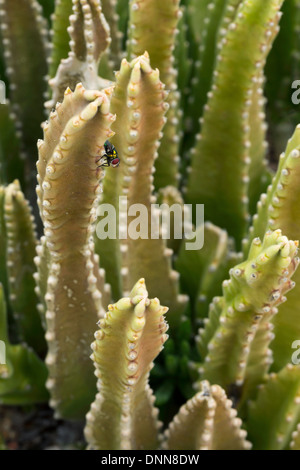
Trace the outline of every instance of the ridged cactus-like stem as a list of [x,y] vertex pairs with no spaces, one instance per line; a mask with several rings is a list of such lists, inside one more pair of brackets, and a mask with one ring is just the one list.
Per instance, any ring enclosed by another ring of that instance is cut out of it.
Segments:
[[77,83],[82,83],[88,89],[102,89],[107,87],[110,83],[109,81],[102,79],[98,76],[98,69],[100,58],[110,43],[109,27],[102,13],[101,5],[99,0],[73,0],[73,13],[70,17],[70,24],[68,31],[71,39],[70,44],[70,51],[67,58],[62,59],[54,77],[50,79],[49,83],[52,89],[52,99],[44,105],[49,109],[53,108],[57,102],[62,100],[65,89],[69,86],[73,91]]
[[292,433],[292,440],[290,444],[290,450],[300,450],[300,422],[297,427],[297,430]]
[[[157,200],[160,205],[160,209],[163,211],[167,209],[169,211],[172,207],[176,209],[180,208],[182,220],[186,221],[189,215],[185,209],[184,205],[184,201],[180,192],[176,187],[172,186],[166,186],[159,191],[157,195]],[[177,253],[181,245],[184,234],[184,227],[182,227],[182,237],[178,239],[175,238],[175,232],[177,228],[176,224],[177,222],[175,216],[176,212],[171,212],[170,217],[170,236],[168,240],[166,240],[168,248],[172,249],[174,253]]]
[[[258,72],[263,66],[265,56],[269,46],[269,37],[273,34],[274,26],[279,20],[278,10],[282,4],[282,0],[268,0],[263,3],[259,0],[248,2],[241,2],[235,17],[222,41],[222,46],[219,50],[213,82],[204,111],[201,133],[198,137],[196,145],[192,153],[192,163],[188,182],[186,200],[191,203],[201,203],[205,205],[206,217],[214,223],[228,230],[229,234],[235,236],[239,247],[246,230],[248,218],[248,194],[250,157],[249,150],[251,146],[250,137],[249,111],[252,103],[251,99],[253,84]],[[235,97],[233,109],[232,95]],[[236,79],[232,81],[232,73]]]
[[[45,78],[47,71],[46,55],[47,51],[47,24],[41,13],[41,7],[36,0],[21,0],[17,1],[3,0],[0,4],[0,17],[1,33],[8,76],[10,81],[10,97],[17,130],[21,139],[23,156],[26,160],[27,179],[31,184],[35,177],[34,168],[36,157],[36,140],[41,134],[40,125],[44,118],[43,103],[44,94],[47,88]],[[32,54],[33,45],[35,49],[35,54]]]
[[[283,3],[282,10],[283,15],[280,24],[280,32],[272,48],[268,61],[266,69],[266,84],[265,91],[268,103],[269,138],[272,151],[277,155],[283,151],[287,140],[290,136],[295,126],[299,123],[299,119],[297,111],[291,99],[292,92],[291,87],[294,81],[299,79],[299,59],[298,54],[300,42],[299,42],[300,4],[299,0],[288,0]],[[285,119],[287,115],[290,119]]]
[[[216,299],[210,310],[209,321],[200,336],[199,342],[200,352],[205,359],[202,377],[222,386],[229,392],[234,386],[236,398],[243,400],[254,393],[257,385],[263,381],[271,363],[269,345],[273,337],[268,327],[262,341],[261,335],[265,328],[265,321],[268,325],[271,319],[278,311],[277,306],[285,300],[284,294],[295,285],[290,279],[298,264],[299,260],[296,256],[298,243],[290,241],[278,230],[274,232],[267,232],[262,243],[258,238],[253,241],[248,259],[230,271],[230,280],[223,282],[223,297]],[[259,361],[252,360],[255,355],[259,357]]]
[[[229,244],[229,250],[218,259],[218,255],[207,268],[206,272],[205,272],[198,288],[196,306],[196,315],[197,319],[204,318],[204,322],[208,311],[209,311],[209,306],[214,297],[222,294],[222,282],[228,275],[229,270],[242,261],[242,257],[240,253],[232,252]],[[218,251],[216,255],[221,254]]]
[[249,207],[249,211],[251,214],[255,213],[255,208],[261,194],[265,189],[271,177],[267,170],[266,150],[268,146],[266,140],[266,133],[267,127],[266,122],[266,118],[264,110],[265,104],[265,99],[263,95],[264,75],[261,70],[256,79],[257,81],[253,88],[252,93],[251,105],[249,111],[249,117],[250,129],[249,138],[251,145],[249,152],[250,163],[249,170],[249,185],[248,189]]
[[[253,226],[250,231],[250,240],[262,234],[265,230],[270,229],[272,230],[280,228],[290,238],[299,239],[300,223],[300,214],[298,200],[300,194],[299,187],[300,163],[300,126],[298,126],[289,142],[285,152],[281,155],[277,172],[273,180],[272,185],[269,186],[267,194],[262,194],[257,207],[258,211],[253,220]],[[296,271],[294,279],[296,283],[296,288],[288,294],[288,301],[284,305],[280,306],[278,314],[274,319],[275,330],[274,328],[275,337],[272,343],[272,348],[274,352],[274,368],[278,370],[285,366],[291,360],[291,346],[293,342],[298,339],[300,335],[299,320],[299,287],[300,275]],[[245,244],[244,251],[246,255],[249,245],[249,241]]]
[[[155,186],[158,188],[170,185],[177,186],[179,177],[178,173],[179,167],[179,161],[180,123],[179,102],[180,96],[176,82],[176,71],[173,66],[174,62],[173,51],[175,47],[175,37],[178,20],[181,15],[179,7],[179,0],[164,0],[163,3],[159,0],[130,0],[129,5],[130,10],[129,27],[129,57],[132,58],[142,55],[146,50],[149,54],[152,68],[158,68],[160,72],[160,77],[169,92],[168,101],[170,105],[169,109],[166,115],[167,119],[156,163]],[[153,25],[155,25],[155,34],[153,34]]]
[[45,347],[44,332],[42,328],[39,314],[37,310],[37,297],[35,291],[35,283],[34,278],[35,266],[34,261],[36,245],[36,234],[30,207],[21,190],[17,180],[5,188],[4,207],[5,234],[6,240],[6,257],[7,275],[9,295],[9,302],[13,312],[19,335],[19,339],[25,342],[41,354],[45,353]]
[[[191,83],[191,87],[187,101],[186,118],[186,127],[188,132],[194,135],[200,131],[199,120],[203,113],[203,109],[207,99],[207,94],[211,87],[217,49],[218,37],[218,32],[223,16],[226,17],[227,4],[232,2],[221,0],[210,1],[206,0],[200,2],[196,0],[191,0],[187,6],[188,16],[196,42],[198,46],[193,53],[195,59],[193,63],[193,67]],[[235,2],[240,2],[240,0],[235,0]]]
[[270,374],[265,384],[260,387],[257,398],[255,402],[250,402],[247,417],[247,428],[249,437],[253,443],[254,449],[259,450],[276,450],[287,449],[291,440],[293,432],[297,429],[297,425],[300,421],[300,367],[289,364],[277,374]]
[[[168,106],[165,100],[166,96],[163,85],[159,78],[159,72],[150,67],[148,54],[133,60],[131,64],[124,60],[120,71],[116,76],[117,81],[111,104],[111,111],[119,117],[112,127],[116,134],[113,141],[120,155],[121,161],[120,169],[122,173],[112,178],[120,178],[117,189],[120,196],[126,196],[127,207],[121,208],[120,221],[120,229],[126,232],[127,239],[122,240],[123,273],[123,289],[125,293],[129,291],[131,285],[144,275],[151,296],[157,294],[170,309],[169,320],[171,326],[178,322],[186,304],[186,296],[178,296],[178,273],[172,270],[171,259],[172,251],[168,248],[159,231],[152,227],[151,204],[155,203],[156,199],[153,195],[153,165],[157,152],[158,142],[165,119],[164,115]],[[130,231],[130,226],[134,227],[138,223],[133,210],[136,203],[143,205],[142,220],[143,227],[147,224],[146,230],[137,239],[134,230],[133,237]]]
[[[41,402],[46,402],[48,399],[48,394],[45,387],[45,383],[47,376],[47,370],[44,364],[26,344],[12,345],[9,340],[7,318],[6,307],[3,289],[0,284],[0,327],[1,349],[0,380],[0,404],[15,405],[26,405]],[[5,365],[2,363],[3,357],[4,352]]]
[[[102,240],[102,235],[98,233],[98,224],[94,237],[95,243],[95,251],[100,257],[101,261],[101,265],[105,270],[107,274],[107,281],[111,286],[113,300],[116,300],[122,296],[122,277],[121,272],[122,258],[119,239],[117,233],[115,237],[108,237]],[[120,168],[115,168],[109,167],[105,169],[105,176],[103,180],[103,190],[100,196],[100,200],[99,209],[104,208],[106,204],[114,207],[116,216],[115,221],[119,220],[119,199],[121,188],[121,172],[123,165],[123,161]],[[121,156],[120,149],[118,146],[119,155]],[[114,108],[111,105],[111,110]]]
[[206,380],[201,383],[202,391],[198,393],[183,406],[170,424],[165,433],[165,441],[163,444],[164,449],[177,450],[247,450],[251,449],[251,443],[246,440],[247,432],[241,429],[242,422],[237,416],[237,411],[233,408],[232,403],[227,397],[225,392],[220,386],[216,385],[211,386]]
[[85,435],[91,449],[102,450],[139,450],[156,449],[159,443],[158,432],[160,425],[157,419],[158,411],[153,405],[154,397],[148,383],[149,372],[153,365],[152,362],[159,353],[167,337],[166,333],[167,327],[164,318],[167,308],[161,307],[158,299],[149,300],[144,280],[142,278],[134,287],[129,297],[121,299],[115,304],[109,306],[108,311],[104,318],[99,322],[100,330],[95,333],[95,341],[92,346],[93,352],[92,357],[95,366],[98,379],[98,393],[87,416],[87,424],[85,430]]
[[68,55],[70,50],[68,29],[69,25],[69,18],[72,13],[73,0],[56,0],[55,5],[55,10],[52,18],[53,28],[51,32],[52,38],[51,54],[49,60],[49,74],[52,79],[55,75],[62,59],[65,59]]
[[16,178],[19,179],[22,184],[24,184],[24,162],[20,157],[20,142],[16,135],[16,131],[14,123],[10,115],[10,106],[7,102],[0,105],[0,126],[1,130],[0,137],[0,163],[1,167],[0,184],[7,184]]
[[250,129],[249,136],[249,140],[251,144],[249,151],[250,164],[249,169],[249,186],[248,190],[249,206],[249,210],[251,214],[255,213],[255,208],[260,196],[264,191],[268,183],[271,179],[271,172],[267,168],[267,162],[266,157],[268,146],[266,138],[266,132],[268,127],[265,114],[266,100],[264,96],[264,89],[265,81],[264,70],[267,58],[272,47],[274,41],[279,31],[279,27],[278,23],[281,16],[281,11],[277,16],[276,20],[272,26],[271,23],[267,42],[264,48],[264,55],[262,58],[262,67],[258,68],[257,74],[254,78],[251,99],[251,104],[249,110],[249,125]]
[[46,299],[47,308],[46,317],[48,330],[46,337],[49,347],[49,351],[46,361],[49,368],[49,379],[47,383],[52,397],[51,403],[60,415],[70,418],[82,417],[86,411],[95,391],[95,383],[89,356],[89,348],[97,320],[105,313],[101,303],[102,297],[104,305],[108,303],[110,296],[99,268],[99,259],[94,252],[94,247],[91,238],[99,189],[99,178],[102,172],[96,165],[103,152],[103,144],[112,134],[110,127],[114,119],[113,115],[109,113],[109,95],[96,91],[86,91],[80,83],[72,94],[70,89],[66,90],[63,103],[57,105],[44,129],[44,141],[39,141],[38,182],[38,200],[48,248],[50,253],[50,263]]
[[119,16],[117,13],[116,8],[117,0],[101,0],[102,10],[105,17],[109,25],[110,29],[110,33],[111,41],[107,55],[109,64],[112,70],[116,70],[119,68],[122,57],[121,44],[121,40],[123,36],[118,27]]

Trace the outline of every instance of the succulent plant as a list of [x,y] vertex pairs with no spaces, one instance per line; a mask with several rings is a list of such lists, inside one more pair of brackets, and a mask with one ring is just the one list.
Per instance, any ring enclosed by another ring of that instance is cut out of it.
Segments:
[[[0,105],[0,340],[5,346],[5,360],[0,366],[0,405],[28,405],[48,402],[59,419],[83,421],[87,449],[142,450],[154,449],[193,450],[300,449],[300,366],[294,346],[300,339],[300,283],[298,247],[300,236],[300,132],[295,105],[290,100],[299,67],[299,0],[70,0],[0,0],[0,77],[5,82],[8,99]],[[205,219],[199,225],[196,208],[203,204]],[[168,227],[160,223],[168,209],[171,213]],[[116,165],[110,165],[109,148],[115,151]],[[204,237],[204,246],[191,249],[191,244]]]

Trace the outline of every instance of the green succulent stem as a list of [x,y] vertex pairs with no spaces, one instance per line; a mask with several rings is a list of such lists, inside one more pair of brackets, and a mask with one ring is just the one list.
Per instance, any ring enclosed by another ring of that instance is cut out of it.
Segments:
[[[6,405],[24,407],[39,416],[37,403],[54,408],[54,418],[79,421],[89,450],[250,450],[300,450],[300,279],[298,250],[300,237],[300,129],[298,108],[300,100],[300,0],[49,0],[0,0],[0,235],[0,415],[4,424],[0,423],[0,449],[6,440]],[[25,446],[28,434],[19,429],[14,440]],[[295,126],[295,131],[276,165],[276,159]]]
[[[241,2],[236,12],[235,18],[222,40],[222,45],[218,53],[213,83],[204,110],[201,132],[197,139],[196,145],[192,152],[192,160],[187,187],[186,198],[188,202],[195,204],[200,202],[205,205],[206,217],[212,222],[227,230],[229,234],[235,237],[238,247],[246,231],[248,219],[248,201],[249,169],[250,161],[249,150],[251,146],[250,137],[249,113],[252,102],[251,97],[253,86],[253,82],[258,72],[263,66],[265,55],[268,48],[270,35],[272,35],[274,26],[279,20],[278,10],[282,4],[282,0],[267,0],[262,4],[260,0]],[[233,108],[232,97],[235,96]]]
[[72,13],[73,0],[55,0],[55,9],[53,17],[52,36],[52,41],[51,54],[49,60],[49,74],[52,79],[54,77],[60,64],[61,60],[66,58],[70,50],[68,29],[69,25],[69,18]]
[[[256,237],[261,235],[267,229],[275,230],[279,228],[290,238],[299,239],[300,217],[298,200],[299,194],[300,154],[300,126],[298,126],[288,144],[285,152],[281,154],[277,172],[271,184],[268,188],[267,195],[263,193],[257,206],[257,213],[253,219],[253,226],[250,230],[250,234],[249,241],[245,240],[244,253],[246,254],[251,240]],[[275,337],[272,343],[272,349],[274,353],[274,369],[279,370],[289,362],[291,357],[291,346],[294,340],[298,339],[300,336],[298,308],[299,304],[299,272],[295,272],[294,280],[296,283],[296,288],[288,294],[288,301],[279,308],[279,312],[273,320]]]
[[[146,50],[150,57],[151,68],[157,68],[160,72],[160,77],[169,93],[167,100],[170,106],[166,114],[166,121],[157,159],[155,164],[156,168],[154,183],[156,188],[160,188],[169,185],[178,186],[179,176],[179,164],[180,158],[178,154],[179,150],[180,136],[180,119],[179,106],[180,96],[177,86],[173,52],[175,45],[175,36],[177,29],[178,21],[182,14],[179,5],[179,0],[165,0],[163,3],[158,0],[130,0],[129,5],[129,56],[131,59],[142,55]],[[155,34],[153,34],[153,25],[155,25]]]
[[[260,387],[256,401],[249,404],[247,420],[247,428],[249,436],[253,443],[253,448],[257,450],[262,449],[267,450],[271,449],[276,450],[287,449],[291,440],[292,434],[296,429],[300,419],[300,370],[299,366],[289,364],[277,374],[270,374],[265,384]],[[259,434],[256,429],[260,430]]]
[[56,103],[62,101],[65,89],[68,87],[73,91],[78,83],[82,83],[87,89],[104,89],[112,83],[108,80],[102,79],[98,76],[98,70],[101,57],[108,47],[111,41],[109,31],[109,27],[103,15],[100,0],[72,0],[73,8],[73,14],[69,17],[70,23],[68,30],[70,37],[70,51],[67,58],[61,60],[55,75],[49,80],[49,84],[52,89],[52,97],[45,105],[49,110],[55,107]]
[[158,436],[160,424],[157,419],[158,411],[153,405],[154,397],[148,383],[149,372],[153,365],[152,362],[159,353],[167,337],[166,333],[167,327],[164,318],[167,308],[161,307],[158,299],[149,300],[144,280],[140,279],[135,285],[128,298],[123,298],[113,305],[109,305],[108,311],[104,318],[99,322],[100,329],[95,334],[96,339],[92,346],[93,352],[91,357],[94,362],[98,379],[98,393],[87,416],[87,424],[85,430],[85,435],[91,449],[101,450],[105,449],[118,450],[139,450],[156,449],[159,443]]
[[273,338],[269,325],[271,319],[278,311],[277,306],[286,300],[285,293],[294,287],[294,283],[290,280],[299,262],[296,256],[298,243],[290,241],[278,230],[274,232],[267,232],[262,243],[258,238],[253,240],[249,254],[248,259],[230,270],[230,280],[223,282],[223,297],[215,298],[210,310],[209,320],[205,326],[204,331],[200,330],[199,349],[205,361],[202,368],[202,377],[212,382],[218,383],[230,394],[233,389],[235,398],[243,403],[246,398],[255,394],[257,385],[263,381],[272,361],[269,348],[270,343]]
[[38,184],[37,192],[41,216],[45,227],[44,232],[50,254],[49,273],[45,298],[46,304],[47,338],[49,350],[46,360],[49,370],[49,378],[47,384],[51,394],[51,404],[56,410],[58,414],[67,418],[82,418],[87,410],[95,391],[95,382],[89,357],[89,348],[97,320],[104,315],[102,304],[106,305],[110,299],[110,292],[104,280],[104,272],[99,270],[99,258],[95,254],[94,245],[91,240],[98,196],[100,190],[99,179],[103,170],[96,165],[103,152],[104,142],[113,134],[110,127],[115,118],[109,111],[109,94],[86,90],[80,83],[72,94],[70,89],[66,90],[63,103],[56,106],[56,110],[51,114],[49,123],[44,126],[44,141],[39,141]]
[[[12,345],[9,340],[6,307],[2,285],[0,285],[0,329],[1,347],[0,380],[0,404],[13,405],[31,405],[35,403],[45,402],[49,399],[45,384],[47,376],[47,370],[44,364],[27,345]],[[3,354],[5,363],[3,365]]]
[[[169,105],[165,102],[166,95],[163,85],[159,78],[159,72],[151,68],[148,53],[133,60],[130,64],[124,59],[121,66],[120,72],[116,74],[116,85],[111,102],[111,111],[121,117],[114,122],[112,129],[116,134],[112,141],[117,148],[121,161],[120,167],[113,173],[108,171],[107,176],[115,182],[115,195],[111,201],[118,204],[121,196],[121,205],[125,200],[125,205],[116,211],[121,221],[120,229],[124,234],[119,246],[119,241],[107,241],[106,244],[111,252],[114,247],[122,252],[122,276],[123,292],[128,293],[131,285],[144,275],[151,297],[157,293],[163,303],[169,304],[170,312],[168,320],[172,326],[178,324],[187,302],[187,297],[179,295],[178,273],[172,270],[171,263],[171,250],[167,248],[166,242],[158,232],[152,237],[152,205],[156,203],[156,199],[153,193],[153,164],[157,154],[158,143],[165,120],[164,115]],[[139,237],[132,237],[130,231],[137,223],[136,218],[133,213],[136,203],[143,205],[144,213],[140,214],[136,213],[147,226],[146,233],[140,233]],[[104,189],[108,183],[104,177]],[[104,193],[103,201],[107,200]]]
[[247,432],[241,429],[242,421],[237,416],[237,411],[233,408],[232,403],[227,397],[225,392],[220,386],[216,385],[211,386],[206,380],[201,383],[201,392],[199,392],[184,405],[180,409],[178,413],[174,418],[165,432],[163,446],[164,449],[177,450],[247,450],[251,449],[251,443],[246,440]]
[[10,307],[11,307],[14,313],[14,318],[17,326],[19,341],[24,341],[33,348],[41,355],[45,354],[46,346],[40,316],[37,309],[37,297],[35,291],[35,283],[34,276],[35,268],[34,259],[36,252],[36,240],[35,227],[32,214],[31,209],[22,192],[18,181],[15,181],[5,189],[4,206],[4,214],[6,245],[6,264]]
[[[10,91],[11,107],[15,122],[16,128],[22,144],[22,154],[26,161],[26,176],[28,184],[32,184],[35,179],[36,140],[41,134],[40,126],[44,116],[43,101],[46,85],[45,77],[47,73],[47,24],[41,13],[41,7],[36,0],[21,0],[17,2],[4,0],[0,6],[2,16],[1,25],[1,32],[10,83]],[[32,47],[33,43],[36,52],[32,55]]]

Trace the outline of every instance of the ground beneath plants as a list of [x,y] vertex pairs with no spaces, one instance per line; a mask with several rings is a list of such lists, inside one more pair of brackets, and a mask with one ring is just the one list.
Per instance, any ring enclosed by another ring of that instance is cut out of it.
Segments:
[[10,406],[0,406],[0,434],[5,442],[5,446],[7,450],[64,450],[68,449],[73,450],[79,449],[84,449],[86,445],[84,440],[83,433],[84,423],[75,423],[54,419],[53,412],[46,404],[29,408]]

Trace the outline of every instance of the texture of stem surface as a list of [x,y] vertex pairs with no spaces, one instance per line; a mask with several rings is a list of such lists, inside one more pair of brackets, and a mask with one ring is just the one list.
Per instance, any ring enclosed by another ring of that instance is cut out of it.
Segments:
[[[299,239],[300,227],[300,219],[299,200],[300,192],[299,187],[300,165],[300,126],[297,127],[287,146],[285,153],[281,153],[278,169],[272,183],[269,187],[267,193],[262,195],[258,204],[258,210],[253,220],[253,226],[250,231],[250,242],[254,237],[261,236],[268,229],[274,230],[280,228],[286,236],[290,238]],[[287,297],[288,301],[279,307],[279,312],[273,320],[275,336],[271,346],[274,353],[274,369],[278,371],[290,361],[291,355],[291,344],[300,337],[299,316],[299,311],[300,273],[297,271],[294,278],[296,285],[295,289],[289,293]],[[249,240],[244,249],[246,255],[249,245]]]
[[[116,84],[111,102],[111,111],[116,114],[117,118],[112,128],[116,134],[112,141],[118,150],[121,161],[120,167],[113,172],[108,170],[104,180],[104,188],[114,195],[111,201],[117,205],[116,212],[120,221],[119,230],[124,238],[121,242],[123,289],[124,293],[129,293],[130,287],[144,275],[150,296],[157,295],[170,309],[168,320],[171,326],[179,323],[188,298],[179,294],[178,273],[172,270],[171,261],[172,250],[168,249],[165,240],[161,238],[160,226],[155,225],[151,215],[156,199],[153,193],[153,164],[156,157],[162,128],[165,122],[164,114],[168,108],[164,87],[159,77],[159,72],[151,68],[148,53],[128,63],[124,58],[121,67],[120,72],[116,74]],[[108,246],[111,251],[115,250],[114,258],[118,257],[116,250],[120,250],[119,240],[106,240],[104,246]],[[119,213],[119,196],[123,196]],[[109,202],[104,192],[102,201]],[[156,215],[161,215],[157,210]]]
[[173,52],[175,45],[175,37],[178,21],[181,16],[181,12],[179,8],[179,0],[165,0],[162,2],[159,0],[130,0],[129,37],[129,54],[130,58],[136,57],[143,54],[146,50],[150,57],[151,68],[157,68],[160,72],[160,77],[169,93],[167,100],[170,105],[169,109],[166,114],[166,122],[156,162],[155,187],[160,188],[169,185],[177,186],[179,178],[179,160],[180,124],[179,101],[180,96],[177,86],[177,73],[174,67],[174,61]]
[[165,433],[165,441],[162,446],[166,449],[175,450],[247,450],[251,449],[251,443],[246,440],[247,433],[241,429],[242,421],[237,417],[237,412],[232,406],[232,402],[226,397],[226,393],[220,386],[216,385],[210,386],[209,382],[203,381],[201,384],[202,391],[198,393],[183,406],[170,424]]
[[238,246],[245,234],[248,220],[248,203],[249,165],[251,161],[249,151],[251,149],[249,115],[253,85],[254,80],[262,66],[269,43],[269,36],[273,34],[274,23],[278,21],[278,11],[282,3],[282,0],[267,0],[262,3],[260,0],[242,2],[237,10],[235,18],[228,29],[226,36],[222,40],[222,46],[218,54],[212,87],[204,112],[201,133],[198,137],[196,145],[192,153],[192,163],[187,186],[187,201],[191,203],[201,203],[205,205],[206,217],[214,223],[228,230],[229,234],[235,236]]
[[94,251],[94,245],[91,239],[99,190],[99,178],[102,172],[96,165],[103,152],[103,144],[112,134],[110,127],[115,117],[109,113],[109,95],[96,91],[86,91],[80,83],[73,94],[70,89],[66,90],[63,103],[57,105],[56,110],[51,113],[49,122],[44,126],[44,140],[39,142],[38,181],[38,200],[47,244],[50,254],[50,262],[47,291],[45,298],[47,306],[46,318],[48,330],[46,335],[49,351],[46,361],[49,368],[49,378],[47,384],[52,396],[51,404],[62,417],[77,418],[83,417],[95,392],[95,380],[89,358],[89,348],[97,320],[104,314],[102,303],[106,305],[110,299],[109,291],[104,284],[103,273],[99,269],[99,258]]
[[144,280],[140,279],[134,287],[128,298],[123,298],[113,305],[109,305],[108,311],[104,318],[99,322],[100,330],[95,333],[96,340],[92,346],[93,352],[92,357],[95,366],[98,379],[98,393],[87,416],[87,424],[85,430],[85,436],[91,448],[99,450],[139,450],[156,449],[159,443],[158,434],[160,424],[157,419],[158,411],[153,405],[155,399],[148,383],[149,372],[153,365],[152,362],[159,353],[167,337],[166,333],[167,327],[164,318],[167,308],[161,307],[158,299],[149,300]]
[[203,331],[200,331],[199,346],[200,351],[205,358],[202,371],[204,378],[223,386],[228,393],[234,387],[236,398],[243,400],[255,393],[257,385],[263,381],[272,361],[269,345],[273,337],[271,333],[270,321],[277,312],[277,306],[285,300],[284,296],[287,291],[293,288],[295,283],[290,280],[299,262],[297,255],[298,242],[290,241],[278,230],[274,232],[267,232],[262,243],[259,238],[253,240],[248,259],[230,270],[230,280],[223,282],[223,297],[215,298],[210,310],[209,320]]

